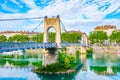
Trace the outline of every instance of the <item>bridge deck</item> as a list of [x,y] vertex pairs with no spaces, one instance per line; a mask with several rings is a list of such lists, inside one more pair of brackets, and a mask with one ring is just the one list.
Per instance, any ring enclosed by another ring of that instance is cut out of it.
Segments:
[[[20,43],[16,42],[18,43],[14,42],[9,42],[11,43],[5,42],[7,43],[0,43],[0,53],[3,52],[8,52],[17,50],[21,50],[32,49],[47,48],[57,48],[57,43],[47,43],[33,42],[26,42]],[[64,46],[88,46],[84,44],[74,43],[70,44],[72,43],[63,43],[61,44],[62,48]]]
[[46,48],[57,48],[57,44],[55,43],[44,43],[32,42],[18,43],[13,42],[11,43],[0,43],[0,52],[8,52],[16,50],[20,50],[31,49]]

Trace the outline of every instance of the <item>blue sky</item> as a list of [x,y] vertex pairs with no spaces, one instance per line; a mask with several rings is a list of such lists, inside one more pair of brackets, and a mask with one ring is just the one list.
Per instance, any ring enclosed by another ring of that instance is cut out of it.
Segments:
[[[101,25],[116,25],[118,29],[120,26],[120,0],[0,0],[0,15],[1,15],[0,19],[16,18],[35,17],[54,16],[59,15],[67,30],[79,30],[83,32],[90,33],[88,32],[93,31],[96,26]],[[10,21],[0,22],[0,31],[12,30],[17,31],[31,31],[44,19],[39,19],[41,20],[30,20],[14,21]],[[35,31],[43,31],[43,25],[42,25]]]

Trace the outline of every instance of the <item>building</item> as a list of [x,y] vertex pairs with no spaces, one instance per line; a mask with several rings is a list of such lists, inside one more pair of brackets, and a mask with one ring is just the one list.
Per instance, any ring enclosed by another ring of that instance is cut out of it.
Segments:
[[79,30],[77,31],[74,30],[70,30],[72,31],[67,31],[65,32],[71,33],[76,32],[82,34],[84,33]]
[[80,51],[82,53],[86,53],[86,49],[88,44],[88,37],[86,33],[85,32],[81,32],[80,30],[76,31],[68,31],[66,32],[71,33],[76,32],[81,34],[82,36],[81,37],[81,41],[80,39],[79,44],[82,46],[71,46],[67,47],[67,51],[68,53],[72,53],[75,54],[77,52],[75,51]]
[[8,39],[8,37],[20,34],[22,35],[26,35],[30,36],[30,37],[39,33],[40,32],[35,32],[23,31],[2,31],[4,32],[0,32],[0,35],[5,35]]
[[103,26],[98,26],[93,30],[96,31],[102,31],[106,32],[109,37],[110,35],[112,32],[112,31],[117,30],[115,25],[105,25]]
[[88,45],[88,37],[86,33],[82,33],[81,40],[81,44]]

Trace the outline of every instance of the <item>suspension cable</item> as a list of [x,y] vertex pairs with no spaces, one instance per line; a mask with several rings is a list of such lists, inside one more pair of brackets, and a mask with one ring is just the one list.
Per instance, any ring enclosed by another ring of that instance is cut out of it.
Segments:
[[40,19],[45,17],[32,17],[30,18],[21,18],[9,19],[0,19],[0,21],[9,21],[18,20],[22,20],[35,19]]
[[36,30],[40,25],[41,27],[41,23],[42,24],[44,20],[42,20],[32,31],[33,33],[35,29]]
[[64,25],[62,21],[60,20],[61,25],[62,23],[63,29],[66,33],[68,31],[66,30]]

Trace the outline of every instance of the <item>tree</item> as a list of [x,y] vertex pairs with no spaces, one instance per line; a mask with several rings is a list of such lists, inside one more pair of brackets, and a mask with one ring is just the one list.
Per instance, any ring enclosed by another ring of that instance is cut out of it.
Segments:
[[7,41],[10,42],[14,42],[14,37],[12,36],[10,36]]
[[72,54],[66,56],[68,57],[68,58],[70,62],[69,61],[70,66],[68,67],[73,67],[76,62],[76,59],[74,55]]
[[66,54],[61,52],[58,52],[58,54],[57,61],[60,66],[64,66],[64,61],[66,57]]
[[0,42],[6,42],[7,41],[7,37],[4,35],[0,35]]
[[43,33],[39,33],[41,34],[37,34],[33,36],[32,35],[31,41],[36,42],[43,42]]
[[30,39],[28,35],[24,35],[16,34],[18,35],[11,36],[8,38],[8,42],[28,42]]
[[119,43],[120,41],[120,32],[114,31],[113,31],[109,38],[110,38],[110,41],[113,42]]
[[65,32],[61,34],[62,38],[62,42],[67,42],[71,43],[69,42],[77,43],[78,41],[79,40],[80,40],[82,35],[78,32],[70,32],[72,33],[68,32]]
[[64,67],[66,68],[70,68],[70,61],[68,57],[67,56],[64,60]]
[[55,42],[56,39],[54,38],[56,37],[55,34],[57,33],[53,32],[49,32],[48,35],[49,42]]
[[98,43],[102,44],[104,41],[105,40],[109,39],[108,38],[107,33],[103,31],[96,31],[94,32],[90,32],[89,39],[91,43],[91,44]]
[[58,53],[57,61],[59,65],[60,66],[66,68],[73,68],[76,64],[76,60],[74,55],[73,54],[69,54],[69,55],[65,53],[59,52]]

